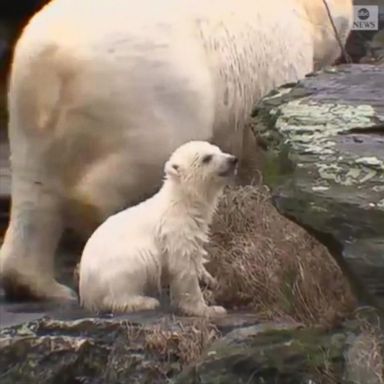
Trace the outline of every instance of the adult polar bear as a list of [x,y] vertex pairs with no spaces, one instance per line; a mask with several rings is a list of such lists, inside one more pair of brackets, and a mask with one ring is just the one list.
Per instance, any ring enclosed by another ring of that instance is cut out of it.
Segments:
[[[124,0],[53,0],[32,18],[20,37],[15,49],[10,79],[9,100],[9,134],[11,151],[12,193],[11,217],[0,254],[0,269],[7,296],[47,299],[66,299],[73,296],[72,291],[54,279],[54,254],[64,226],[73,225],[80,229],[92,230],[102,220],[115,211],[137,202],[155,191],[161,180],[163,164],[176,147],[189,140],[208,140],[240,158],[243,144],[244,124],[255,102],[276,86],[299,79],[315,68],[334,62],[340,51],[322,0]],[[327,0],[343,43],[349,33],[352,21],[352,0]]]

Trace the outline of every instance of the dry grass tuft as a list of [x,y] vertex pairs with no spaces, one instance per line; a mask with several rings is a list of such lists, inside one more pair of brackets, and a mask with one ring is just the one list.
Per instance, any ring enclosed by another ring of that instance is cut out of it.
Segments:
[[356,338],[349,349],[346,354],[346,373],[351,383],[384,384],[384,356],[383,354],[384,340],[382,331],[379,326],[367,322],[363,322],[360,327],[361,332]]
[[145,336],[145,347],[148,352],[154,353],[165,361],[169,362],[175,359],[180,362],[182,367],[187,365],[192,362],[197,361],[200,357],[203,351],[215,341],[219,334],[217,328],[207,320],[203,319],[188,325],[184,325],[180,323],[177,326],[178,330],[165,330],[160,326],[152,328]]
[[231,309],[245,309],[257,311],[260,315],[261,320],[290,320],[310,325],[317,325],[332,327],[353,310],[355,302],[347,282],[338,266],[326,249],[299,226],[280,215],[271,203],[269,191],[263,186],[248,185],[228,188],[221,201],[212,226],[211,241],[207,249],[211,258],[207,268],[218,279],[219,285],[214,292],[205,291],[207,301],[219,303]]
[[[129,369],[138,370],[150,380],[145,382],[168,382],[168,379],[179,373],[188,365],[198,360],[206,349],[219,337],[219,332],[215,326],[206,319],[201,319],[188,322],[178,322],[168,320],[149,327],[127,324],[126,334],[123,343],[124,350],[119,352],[119,356],[126,355],[128,360],[132,357],[132,351],[141,350],[144,355],[144,359],[140,366],[125,362],[121,363],[114,361],[117,366],[116,371],[125,365]],[[127,369],[124,374],[127,375]]]
[[217,328],[206,319],[188,319],[182,322],[178,322],[173,318],[164,317],[158,323],[141,324],[126,322],[125,327],[118,333],[110,351],[107,366],[103,380],[107,383],[113,382],[158,383],[168,383],[170,378],[178,374],[189,364],[197,361],[208,347],[219,335]]

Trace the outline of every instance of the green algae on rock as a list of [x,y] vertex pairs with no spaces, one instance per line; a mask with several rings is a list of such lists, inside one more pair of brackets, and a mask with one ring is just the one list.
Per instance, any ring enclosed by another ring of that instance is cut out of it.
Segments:
[[320,238],[331,248],[339,264],[350,280],[361,300],[383,307],[384,291],[384,66],[353,65],[343,65],[311,74],[296,84],[288,84],[274,91],[263,99],[255,109],[251,125],[255,136],[265,151],[264,179],[272,189],[274,203],[281,213],[294,220]]

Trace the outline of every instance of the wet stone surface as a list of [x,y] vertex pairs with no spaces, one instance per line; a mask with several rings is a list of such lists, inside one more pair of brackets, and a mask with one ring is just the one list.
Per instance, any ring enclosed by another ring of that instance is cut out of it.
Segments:
[[209,323],[203,320],[182,318],[154,312],[108,318],[85,317],[85,313],[72,314],[72,319],[68,318],[70,310],[66,308],[65,320],[46,316],[40,319],[0,330],[0,383],[5,384],[62,384],[85,383],[94,384],[107,383],[160,384],[227,384],[326,383],[333,382],[349,384],[361,376],[367,380],[365,384],[380,384],[375,379],[377,372],[372,367],[359,365],[360,360],[372,352],[379,354],[379,350],[372,351],[373,335],[362,332],[361,323],[357,318],[346,322],[335,330],[303,328],[299,325],[286,323],[269,323],[257,324],[252,315],[233,314]]
[[146,384],[167,383],[169,378],[178,374],[193,356],[200,353],[219,332],[223,334],[239,327],[250,326],[257,323],[254,315],[234,314],[210,323],[202,319],[176,317],[168,313],[156,311],[120,316],[95,317],[78,308],[75,302],[72,307],[68,305],[58,309],[41,308],[41,312],[45,311],[44,316],[36,320],[25,321],[17,325],[3,327],[0,331],[0,383],[38,384],[107,383],[129,383]]

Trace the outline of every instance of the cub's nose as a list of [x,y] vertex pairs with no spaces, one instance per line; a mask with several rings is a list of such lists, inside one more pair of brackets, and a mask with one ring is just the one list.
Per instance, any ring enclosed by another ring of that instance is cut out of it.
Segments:
[[228,158],[228,162],[233,166],[236,166],[238,163],[238,158],[232,155],[231,154]]

